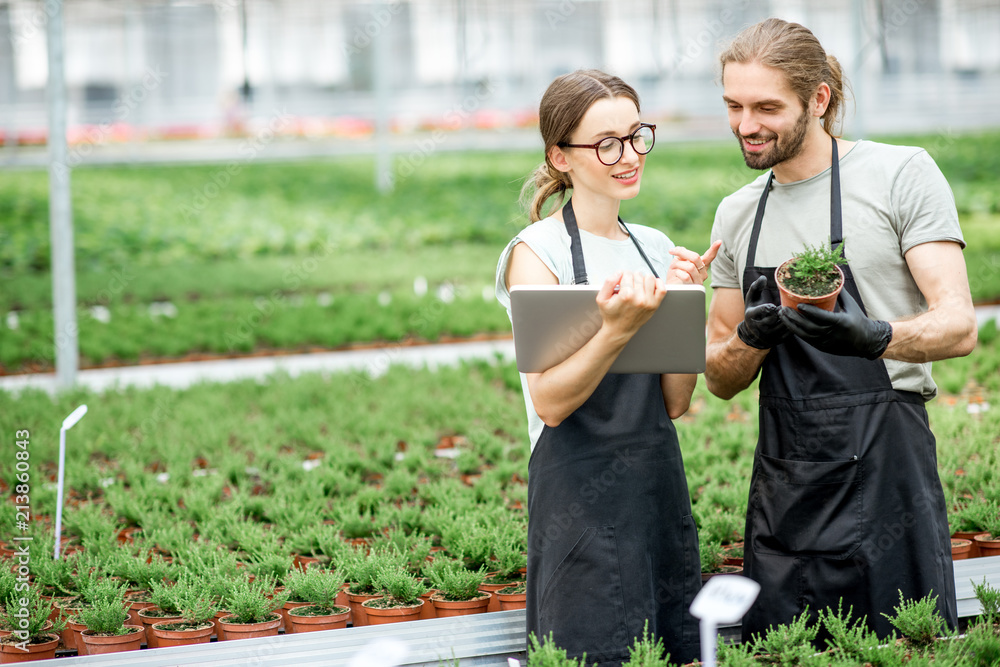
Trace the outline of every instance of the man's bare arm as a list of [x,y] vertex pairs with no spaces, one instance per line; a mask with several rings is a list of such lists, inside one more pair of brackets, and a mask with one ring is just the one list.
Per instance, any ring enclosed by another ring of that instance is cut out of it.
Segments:
[[741,290],[734,288],[714,288],[709,309],[705,376],[707,388],[714,394],[727,400],[749,386],[757,375],[768,351],[751,347],[742,342],[736,333],[736,328],[744,319],[745,306]]

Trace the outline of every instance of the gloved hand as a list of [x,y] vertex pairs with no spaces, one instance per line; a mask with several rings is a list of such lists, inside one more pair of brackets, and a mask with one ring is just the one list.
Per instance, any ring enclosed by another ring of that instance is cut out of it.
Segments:
[[797,310],[785,307],[781,308],[781,319],[794,334],[818,350],[841,356],[857,356],[872,360],[879,358],[884,352],[892,338],[892,327],[887,321],[869,319],[854,299],[845,290],[842,294],[844,302],[844,310],[830,312],[811,305],[800,305]]
[[763,299],[763,292],[768,280],[765,276],[760,276],[752,283],[745,296],[745,319],[737,327],[737,335],[746,345],[759,349],[769,349],[783,342],[791,333],[780,316],[781,307]]

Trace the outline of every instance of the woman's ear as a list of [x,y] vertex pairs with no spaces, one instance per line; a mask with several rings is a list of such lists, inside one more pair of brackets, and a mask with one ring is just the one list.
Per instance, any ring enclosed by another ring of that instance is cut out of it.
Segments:
[[557,146],[554,146],[549,149],[548,155],[549,161],[556,170],[563,172],[567,172],[571,169],[566,155],[561,148]]

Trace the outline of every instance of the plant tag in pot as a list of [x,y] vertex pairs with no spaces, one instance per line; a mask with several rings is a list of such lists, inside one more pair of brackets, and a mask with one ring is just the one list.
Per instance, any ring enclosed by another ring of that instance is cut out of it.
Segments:
[[715,667],[716,635],[718,625],[722,623],[735,623],[747,612],[755,600],[760,590],[760,585],[751,579],[737,575],[720,575],[712,578],[704,585],[692,603],[690,613],[700,620],[702,659],[703,667]]

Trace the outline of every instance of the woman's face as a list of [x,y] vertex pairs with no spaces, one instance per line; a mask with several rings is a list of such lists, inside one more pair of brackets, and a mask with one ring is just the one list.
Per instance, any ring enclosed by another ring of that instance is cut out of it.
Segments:
[[[610,166],[603,164],[598,158],[597,152],[591,148],[566,147],[550,149],[550,158],[557,169],[571,174],[575,192],[586,189],[594,194],[607,196],[618,200],[634,198],[639,193],[641,177],[646,156],[636,153],[630,141],[626,140],[620,161]],[[589,108],[567,143],[578,144],[595,144],[607,137],[627,137],[640,126],[639,112],[634,102],[627,97],[601,98]]]

